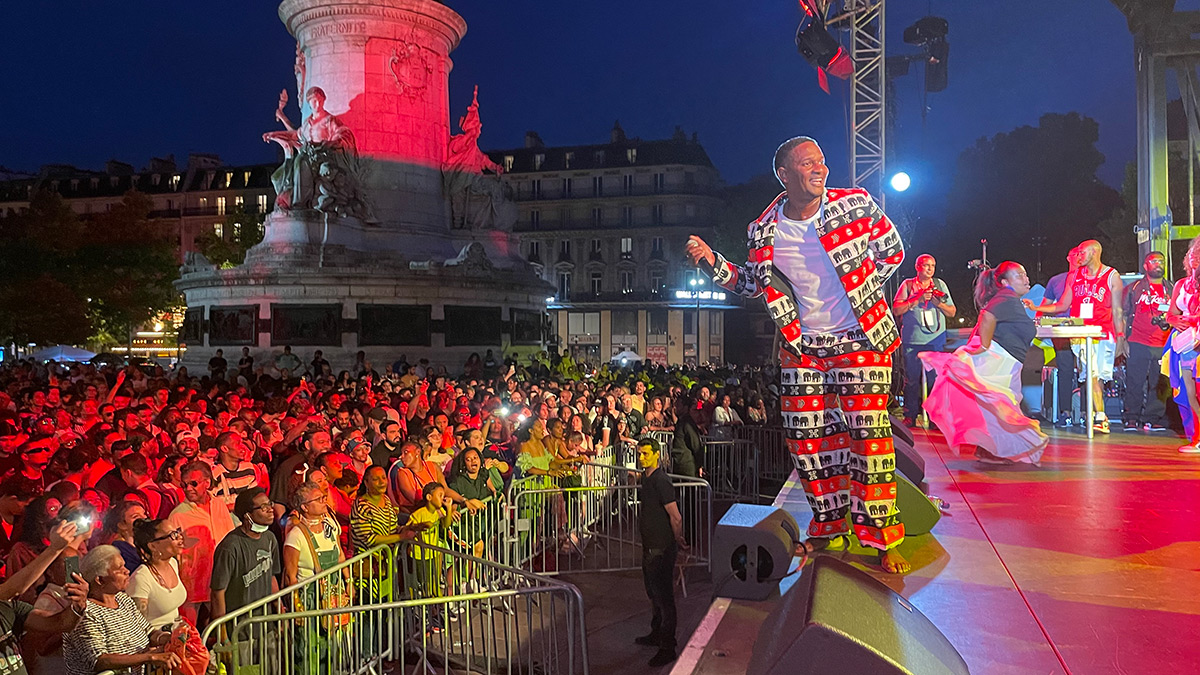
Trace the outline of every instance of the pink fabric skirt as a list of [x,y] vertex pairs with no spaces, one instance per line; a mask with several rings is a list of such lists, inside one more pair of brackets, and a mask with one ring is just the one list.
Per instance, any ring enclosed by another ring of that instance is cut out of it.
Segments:
[[[972,354],[961,348],[952,353],[926,352],[918,354],[927,369],[936,372],[937,379],[922,407],[943,433],[949,445],[959,451],[980,447],[996,456],[1015,462],[1038,463],[1049,439],[1041,432],[1038,422],[1025,416],[1019,406],[1021,394],[1020,378],[1021,364],[993,341],[988,350],[978,355]],[[978,346],[978,338],[974,336],[968,346]]]

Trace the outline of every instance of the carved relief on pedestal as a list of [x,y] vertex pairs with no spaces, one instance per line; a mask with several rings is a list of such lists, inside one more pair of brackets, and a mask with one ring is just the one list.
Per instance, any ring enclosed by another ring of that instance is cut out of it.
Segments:
[[434,62],[427,50],[415,41],[415,32],[407,39],[398,40],[398,46],[392,49],[388,59],[388,70],[392,75],[401,94],[414,101],[423,100],[433,78],[434,70]]

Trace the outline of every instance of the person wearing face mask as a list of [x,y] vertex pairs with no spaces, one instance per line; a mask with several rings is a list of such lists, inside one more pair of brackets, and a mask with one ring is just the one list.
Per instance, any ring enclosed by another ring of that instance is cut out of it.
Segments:
[[1143,260],[1144,277],[1131,284],[1124,292],[1124,314],[1132,319],[1128,322],[1126,373],[1126,387],[1122,420],[1125,431],[1165,431],[1166,405],[1158,393],[1164,389],[1162,385],[1161,360],[1170,328],[1164,319],[1173,290],[1173,284],[1165,278],[1165,257],[1161,252],[1151,251]]
[[277,575],[281,573],[281,561],[278,543],[275,537],[267,534],[274,519],[273,504],[262,487],[253,487],[238,494],[233,512],[239,523],[238,527],[222,540],[215,550],[212,576],[210,586],[212,597],[212,616],[214,620],[234,609],[253,603],[278,591]]
[[937,372],[939,377],[923,407],[953,449],[974,450],[975,457],[984,464],[1038,463],[1049,439],[1041,433],[1038,422],[1027,417],[1020,411],[1021,391],[1020,375],[1022,364],[1036,333],[1036,328],[1021,299],[1031,288],[1024,268],[1015,262],[1007,261],[981,273],[976,283],[975,302],[981,308],[978,322],[968,344],[952,354],[926,352],[921,355],[922,361]]

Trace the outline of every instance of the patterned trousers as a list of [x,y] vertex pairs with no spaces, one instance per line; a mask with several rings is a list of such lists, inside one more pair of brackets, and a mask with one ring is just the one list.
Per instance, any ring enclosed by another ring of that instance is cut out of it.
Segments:
[[887,406],[891,380],[892,356],[874,351],[861,329],[843,333],[803,336],[800,357],[786,349],[781,350],[781,409],[788,445],[814,516],[807,531],[810,537],[832,537],[846,533],[849,524],[862,546],[885,550],[898,545],[905,537],[896,502],[895,457]]

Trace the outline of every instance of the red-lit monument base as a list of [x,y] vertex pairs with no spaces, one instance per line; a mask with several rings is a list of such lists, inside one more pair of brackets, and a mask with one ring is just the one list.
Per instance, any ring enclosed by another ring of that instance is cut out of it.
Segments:
[[[1200,458],[1177,453],[1178,439],[1162,435],[1112,433],[1089,442],[1081,433],[1054,432],[1039,469],[1027,466],[991,468],[949,450],[939,432],[917,432],[917,446],[926,459],[929,490],[952,504],[931,535],[908,538],[900,548],[915,568],[908,576],[892,577],[868,566],[863,567],[910,600],[939,627],[965,658],[973,674],[1031,673],[1179,673],[1200,671],[1200,466]],[[733,601],[708,640],[698,635],[681,662],[699,658],[695,673],[743,673],[758,629],[770,605]],[[804,526],[809,516],[798,486],[789,509]]]

